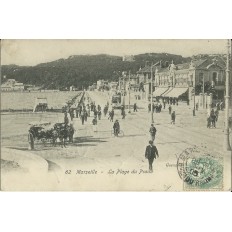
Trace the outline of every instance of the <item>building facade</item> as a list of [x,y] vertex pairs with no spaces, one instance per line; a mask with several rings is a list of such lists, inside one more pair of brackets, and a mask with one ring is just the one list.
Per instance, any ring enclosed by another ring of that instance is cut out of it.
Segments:
[[1,91],[5,92],[14,91],[23,91],[25,88],[24,84],[19,82],[15,81],[15,79],[8,79],[6,82],[1,85]]
[[160,62],[157,63],[152,66],[147,66],[142,69],[138,71],[139,78],[139,82],[141,87],[140,90],[145,93],[144,98],[148,99],[151,93],[151,74],[153,77],[153,96],[158,99],[162,98],[175,104],[178,101],[185,101],[189,104],[192,104],[195,96],[195,102],[197,100],[200,106],[206,104],[209,100],[207,99],[211,98],[210,102],[218,101],[222,101],[224,97],[225,85],[225,64],[224,60],[220,57],[208,57],[201,59],[195,59],[188,63],[178,64],[173,63],[170,65],[165,64],[165,65]]

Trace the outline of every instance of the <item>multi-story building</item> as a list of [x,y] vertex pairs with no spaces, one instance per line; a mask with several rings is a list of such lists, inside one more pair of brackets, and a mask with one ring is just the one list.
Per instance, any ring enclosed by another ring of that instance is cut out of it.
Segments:
[[24,84],[19,82],[15,81],[15,79],[8,79],[6,82],[1,85],[1,91],[23,91],[25,89]]
[[225,84],[225,64],[224,60],[220,57],[212,57],[208,56],[208,57],[197,59],[195,59],[188,63],[179,64],[175,65],[172,61],[172,64],[165,63],[165,65],[161,62],[156,63],[152,66],[147,66],[142,69],[138,71],[140,87],[145,93],[145,98],[148,99],[151,92],[151,72],[153,76],[153,94],[156,98],[160,98],[170,100],[172,104],[179,100],[185,101],[190,104],[193,103],[193,97],[195,93],[195,101],[202,105],[207,104],[207,101],[219,101],[223,100],[224,96]]

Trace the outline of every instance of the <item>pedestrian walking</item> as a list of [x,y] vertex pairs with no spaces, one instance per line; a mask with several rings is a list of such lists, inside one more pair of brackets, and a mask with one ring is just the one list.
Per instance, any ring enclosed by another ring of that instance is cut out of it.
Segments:
[[79,109],[77,108],[75,109],[76,117],[77,119],[79,116]]
[[216,128],[216,116],[214,110],[215,109],[212,109],[210,114],[211,120],[211,125],[212,127]]
[[108,106],[106,105],[103,110],[104,114],[105,118],[106,117],[108,110]]
[[118,135],[120,131],[120,125],[118,120],[117,119],[114,123],[113,127],[114,133],[114,135],[118,137]]
[[96,132],[97,132],[97,117],[94,117],[92,121],[93,127],[93,131]]
[[111,114],[111,120],[113,123],[114,113],[114,109],[112,109]]
[[34,138],[33,134],[31,130],[29,130],[28,137],[29,148],[27,149],[31,150],[34,150]]
[[87,110],[85,110],[84,113],[84,117],[86,122],[87,122],[88,114]]
[[153,163],[154,159],[158,158],[159,156],[157,147],[153,145],[153,140],[152,142],[150,139],[149,144],[146,148],[145,153],[145,158],[148,159],[149,167],[149,171],[152,172],[153,172]]
[[169,105],[168,110],[169,110],[169,114],[171,114],[172,109],[171,105]]
[[156,133],[157,131],[155,127],[154,128],[154,124],[151,124],[151,126],[149,130],[150,135],[151,139],[149,140],[154,141],[155,139]]
[[174,110],[171,115],[171,124],[175,124],[176,115]]
[[80,116],[82,123],[83,126],[84,124],[85,118],[85,114],[84,110],[82,110]]
[[209,116],[207,116],[207,128],[211,128],[211,117]]
[[73,124],[74,123],[71,123],[69,128],[68,135],[70,144],[71,143],[73,143],[73,138],[75,130]]
[[124,109],[123,108],[122,115],[122,119],[125,119],[126,114]]
[[200,104],[196,103],[196,111],[198,111],[199,105]]
[[137,112],[137,105],[138,104],[134,103],[134,112]]
[[165,110],[166,104],[166,100],[164,98],[163,102],[163,106]]
[[99,110],[98,113],[98,120],[101,120],[101,110]]
[[215,110],[216,122],[218,121],[219,111],[218,109]]
[[67,112],[65,112],[64,115],[64,124],[67,125],[69,124],[69,121]]

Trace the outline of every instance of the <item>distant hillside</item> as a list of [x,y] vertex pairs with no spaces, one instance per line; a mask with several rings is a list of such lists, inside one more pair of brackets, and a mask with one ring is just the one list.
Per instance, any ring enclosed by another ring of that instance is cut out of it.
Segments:
[[6,65],[2,65],[2,78],[5,74],[7,79],[14,79],[25,84],[30,84],[38,86],[42,86],[47,89],[63,89],[72,85],[80,89],[88,86],[100,79],[117,80],[121,72],[131,70],[131,73],[136,73],[140,67],[144,67],[146,62],[153,62],[155,63],[161,60],[170,62],[173,60],[175,64],[190,61],[190,58],[184,58],[180,55],[176,55],[163,53],[151,53],[147,54],[141,54],[133,56],[135,61],[131,62],[122,60],[122,57],[116,56],[112,56],[103,54],[99,55],[75,55],[65,59],[61,59],[46,63],[42,63],[35,66],[28,66]]

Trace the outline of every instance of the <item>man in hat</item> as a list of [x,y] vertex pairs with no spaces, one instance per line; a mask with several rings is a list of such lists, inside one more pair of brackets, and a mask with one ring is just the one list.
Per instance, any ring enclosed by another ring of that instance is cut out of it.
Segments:
[[152,167],[153,163],[154,159],[156,159],[158,157],[159,157],[158,151],[156,147],[156,146],[153,145],[153,141],[151,140],[150,139],[149,144],[146,148],[145,153],[145,158],[148,159],[149,167],[149,171],[152,172],[153,172],[153,165]]
[[116,120],[113,126],[114,133],[115,137],[116,135],[117,137],[120,131],[120,125],[118,120]]
[[175,124],[176,115],[174,110],[171,114],[171,124]]
[[155,127],[154,128],[154,124],[151,124],[150,130],[149,130],[152,142],[153,141],[155,140],[156,133],[157,131]]

